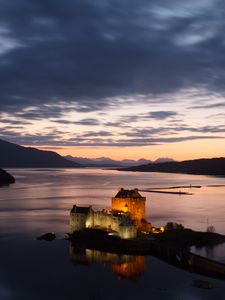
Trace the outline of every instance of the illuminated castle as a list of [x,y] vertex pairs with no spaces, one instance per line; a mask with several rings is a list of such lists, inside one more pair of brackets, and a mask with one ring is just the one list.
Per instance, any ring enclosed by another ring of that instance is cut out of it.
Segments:
[[129,214],[105,210],[95,212],[91,207],[81,207],[74,205],[70,213],[70,229],[71,233],[82,230],[86,228],[92,228],[101,229],[107,231],[109,235],[116,235],[124,239],[135,238],[137,235],[137,229],[134,223]]
[[126,190],[121,187],[115,197],[112,198],[112,209],[111,211],[104,209],[100,211],[95,212],[91,207],[82,207],[74,205],[70,213],[70,229],[71,233],[87,228],[97,228],[105,230],[111,235],[117,235],[122,238],[128,239],[131,238],[135,238],[137,235],[137,230],[143,228],[144,225],[146,230],[147,223],[145,220],[145,206],[146,198],[141,196],[138,191],[138,189],[130,190]]
[[112,198],[112,211],[116,211],[120,212],[129,213],[131,217],[135,222],[136,226],[140,226],[141,222],[141,221],[145,220],[145,207],[146,197],[142,197],[139,192],[137,188],[132,190],[126,190],[122,188],[121,187],[115,197]]

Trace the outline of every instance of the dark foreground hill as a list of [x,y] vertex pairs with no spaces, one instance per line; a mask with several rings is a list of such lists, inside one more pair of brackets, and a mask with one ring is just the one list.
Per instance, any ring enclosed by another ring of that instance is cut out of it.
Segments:
[[47,168],[78,168],[82,167],[82,165],[68,160],[61,156],[55,152],[49,151],[45,151],[34,148],[29,147],[25,147],[15,144],[7,142],[3,140],[0,140],[0,166],[6,168]]
[[15,183],[15,180],[13,176],[8,173],[4,170],[0,168],[0,186],[3,185],[7,185],[13,183]]
[[120,169],[121,171],[126,170],[124,171],[129,171],[152,172],[157,172],[180,173],[190,174],[203,175],[216,175],[225,176],[225,158],[213,158],[211,159],[204,159],[190,160],[179,162],[167,162],[155,164],[149,163],[151,164],[137,166],[126,168]]

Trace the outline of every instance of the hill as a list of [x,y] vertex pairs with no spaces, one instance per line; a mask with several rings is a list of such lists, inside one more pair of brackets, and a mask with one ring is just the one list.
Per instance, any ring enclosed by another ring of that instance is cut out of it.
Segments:
[[180,173],[200,175],[216,175],[225,176],[225,158],[213,158],[211,159],[203,159],[189,160],[178,162],[165,162],[156,164],[152,163],[145,165],[134,166],[132,167],[120,169],[122,171],[129,171],[152,172],[159,172],[176,173]]
[[15,183],[15,180],[13,176],[8,173],[4,170],[0,168],[0,186],[3,185],[7,185],[13,183]]
[[10,168],[80,168],[84,166],[68,160],[61,156],[55,152],[49,151],[45,151],[30,147],[25,147],[5,141],[0,139],[0,166]]
[[78,163],[79,163],[87,167],[108,167],[112,168],[117,167],[125,167],[134,166],[142,164],[146,164],[151,162],[150,160],[142,159],[144,158],[137,160],[130,160],[126,159],[122,160],[114,160],[110,158],[106,157],[92,158],[94,159],[79,157],[74,157],[69,155],[64,157],[67,159]]
[[75,157],[68,155],[64,157],[67,159],[76,162],[85,166],[86,167],[121,167],[125,167],[127,166],[122,164],[118,161],[116,161],[109,158],[103,158],[105,157],[100,158],[90,159],[91,158],[79,157]]

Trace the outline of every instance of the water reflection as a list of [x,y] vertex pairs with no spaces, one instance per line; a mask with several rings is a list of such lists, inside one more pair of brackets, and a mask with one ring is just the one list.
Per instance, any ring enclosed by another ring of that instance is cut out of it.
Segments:
[[143,256],[138,256],[122,254],[118,254],[99,251],[98,250],[86,249],[77,247],[70,243],[69,250],[69,256],[71,260],[74,264],[86,265],[90,265],[96,263],[104,264],[111,266],[111,270],[117,275],[118,279],[122,279],[137,280],[146,270],[146,258]]
[[214,260],[221,261],[219,262],[225,263],[225,243],[216,245],[211,245],[204,247],[197,247],[193,246],[191,249],[191,251],[197,254],[211,259]]
[[[146,256],[133,255],[112,253],[99,251],[100,250],[88,249],[79,247],[73,243],[70,243],[69,248],[69,255],[71,260],[74,264],[85,265],[90,265],[96,263],[111,266],[111,270],[117,274],[118,279],[124,279],[137,280],[146,270]],[[187,249],[180,249],[163,246],[154,243],[149,254],[173,266],[187,271],[191,273],[200,274],[208,277],[225,280],[225,265],[216,261],[208,259],[202,256],[194,254]]]
[[146,270],[146,260],[144,256],[135,256],[134,255],[133,260],[128,261],[121,264],[112,264],[112,269],[118,276],[118,278],[123,279],[128,279],[137,280]]

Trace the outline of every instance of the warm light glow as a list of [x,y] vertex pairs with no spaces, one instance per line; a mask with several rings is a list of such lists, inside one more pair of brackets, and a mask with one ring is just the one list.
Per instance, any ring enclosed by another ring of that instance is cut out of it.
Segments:
[[165,231],[165,227],[161,226],[163,227],[160,227],[160,231],[163,232]]
[[146,198],[144,197],[137,200],[130,198],[112,198],[112,210],[117,211],[121,211],[125,213],[130,213],[132,219],[135,220],[136,223],[140,225],[142,219],[145,219],[145,204]]
[[[224,119],[220,114],[220,110],[217,108],[206,110],[190,109],[193,99],[191,90],[173,95],[174,103],[173,108],[170,103],[165,103],[162,110],[161,102],[155,104],[151,109],[146,101],[137,104],[134,97],[131,103],[127,104],[126,101],[121,101],[119,105],[109,110],[85,112],[77,112],[73,109],[69,110],[60,117],[29,120],[29,124],[27,124],[23,127],[14,129],[16,136],[23,132],[23,136],[29,137],[29,135],[36,138],[18,139],[18,143],[27,146],[32,146],[42,149],[55,151],[62,155],[69,155],[83,157],[93,158],[105,156],[115,159],[138,159],[143,157],[150,160],[154,160],[160,157],[170,157],[178,160],[219,157],[224,156],[225,142],[225,134],[223,129]],[[151,117],[151,113],[171,111],[172,109],[177,116],[160,119]],[[8,113],[3,116],[14,123],[16,120],[15,116]],[[217,101],[224,102],[223,97],[218,98],[218,94],[215,100],[212,95],[212,101]],[[85,120],[94,120],[93,126],[85,124]],[[78,122],[74,122],[62,123],[66,120],[78,120]],[[0,129],[5,127],[5,123],[0,123]],[[15,142],[15,140],[8,138],[9,141]],[[29,107],[26,112],[30,112]],[[145,115],[149,113],[149,118]]]
[[141,274],[145,272],[146,268],[146,264],[145,257],[141,256],[136,256],[134,260],[135,261],[130,261],[120,264],[112,264],[112,270],[120,277],[118,278],[134,279],[138,278]]
[[204,140],[187,141],[176,143],[169,143],[161,145],[150,146],[136,147],[90,147],[64,147],[60,149],[55,149],[52,146],[52,150],[57,152],[61,155],[65,155],[80,156],[92,158],[101,157],[106,155],[111,158],[120,160],[125,159],[138,159],[141,157],[143,157],[150,160],[154,160],[160,157],[170,157],[175,159],[179,161],[193,159],[203,158],[224,157],[225,139],[219,139],[209,140]]

